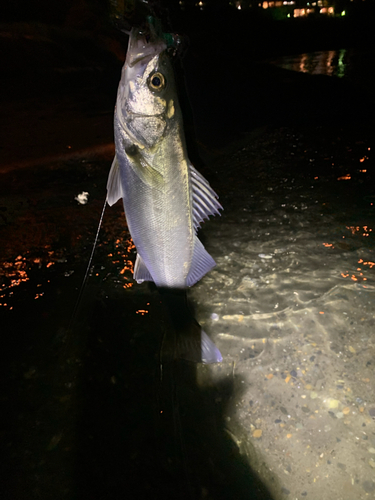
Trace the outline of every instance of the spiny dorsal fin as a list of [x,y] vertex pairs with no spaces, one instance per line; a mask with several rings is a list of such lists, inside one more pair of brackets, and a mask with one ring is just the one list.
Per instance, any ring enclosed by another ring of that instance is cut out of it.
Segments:
[[200,223],[205,219],[208,219],[210,215],[220,214],[219,210],[223,209],[221,205],[218,201],[218,196],[217,195],[208,182],[190,163],[189,165],[192,183],[193,201],[193,221],[195,232],[200,227]]

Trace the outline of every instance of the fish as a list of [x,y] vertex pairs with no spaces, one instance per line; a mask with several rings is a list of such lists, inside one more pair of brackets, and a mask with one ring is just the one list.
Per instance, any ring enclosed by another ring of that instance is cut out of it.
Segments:
[[194,167],[188,157],[181,109],[179,103],[173,69],[168,48],[168,38],[151,25],[146,29],[132,28],[129,35],[128,49],[119,84],[114,116],[115,155],[110,171],[107,184],[107,203],[111,206],[122,197],[128,228],[137,251],[133,277],[138,283],[153,281],[161,293],[171,313],[172,322],[177,329],[187,331],[189,324],[196,333],[193,342],[196,346],[199,334],[199,353],[189,355],[188,335],[182,335],[178,350],[185,359],[204,362],[218,362],[222,360],[221,353],[192,316],[187,302],[185,290],[197,282],[217,264],[196,235],[201,223],[212,215],[220,214],[222,207],[209,183]]

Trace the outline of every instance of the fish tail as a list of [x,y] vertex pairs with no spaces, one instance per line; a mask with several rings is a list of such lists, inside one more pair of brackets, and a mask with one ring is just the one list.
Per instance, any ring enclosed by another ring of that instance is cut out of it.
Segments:
[[167,333],[163,347],[162,354],[166,356],[198,363],[216,363],[222,361],[222,356],[219,350],[195,319],[189,307],[187,299],[186,290],[166,289],[160,290],[165,307],[171,323],[171,329]]
[[220,351],[212,340],[208,336],[201,328],[201,350],[202,362],[207,364],[221,362],[223,359]]

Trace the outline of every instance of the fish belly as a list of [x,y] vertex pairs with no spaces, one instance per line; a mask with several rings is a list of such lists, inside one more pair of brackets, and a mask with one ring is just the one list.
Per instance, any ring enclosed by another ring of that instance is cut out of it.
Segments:
[[116,148],[120,169],[123,192],[123,201],[128,227],[138,253],[156,285],[160,287],[179,288],[185,288],[187,276],[191,265],[194,241],[187,165],[172,165],[169,158],[164,158],[164,164],[157,169],[162,174],[156,178],[154,183],[151,176],[142,177],[136,170],[124,151],[116,143]]

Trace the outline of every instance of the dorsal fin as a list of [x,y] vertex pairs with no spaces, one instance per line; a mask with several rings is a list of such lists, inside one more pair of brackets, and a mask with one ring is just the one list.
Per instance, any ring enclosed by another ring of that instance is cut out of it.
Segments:
[[218,196],[217,195],[208,182],[190,163],[189,166],[192,183],[193,201],[193,223],[195,231],[200,227],[200,223],[205,219],[208,219],[210,215],[220,214],[219,210],[223,209],[221,205],[218,201]]

